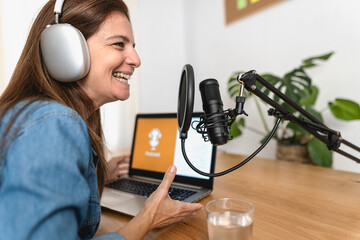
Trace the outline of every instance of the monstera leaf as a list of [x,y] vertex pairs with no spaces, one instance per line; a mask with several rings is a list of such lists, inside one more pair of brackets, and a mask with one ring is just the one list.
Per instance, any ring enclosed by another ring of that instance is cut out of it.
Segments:
[[230,135],[229,133],[230,138],[235,138],[241,135],[242,133],[242,128],[246,127],[245,126],[245,120],[244,118],[240,118],[234,122],[231,126],[230,131]]
[[[305,71],[306,69],[314,67],[318,65],[317,62],[320,61],[328,60],[333,53],[331,52],[326,54],[310,58],[303,60],[302,64],[297,68],[287,73],[282,77],[276,76],[272,74],[262,74],[261,76],[271,84],[300,106],[305,105],[305,100],[315,102],[317,97],[318,89],[312,85],[311,79]],[[281,103],[280,99],[275,96],[275,97],[272,99],[278,103]],[[262,85],[259,90],[263,90],[265,94],[269,95],[268,90],[264,90]],[[285,108],[293,112],[286,104],[282,104]],[[313,93],[314,89],[317,92]]]
[[347,121],[352,120],[360,119],[360,108],[359,104],[349,100],[343,99],[337,98],[339,99],[335,99],[335,102],[329,102],[328,104],[330,108],[330,109],[336,118]]
[[322,142],[316,138],[312,138],[309,142],[307,146],[310,157],[313,161],[315,164],[326,167],[331,167],[332,165],[332,153],[323,142]]
[[316,61],[320,60],[325,61],[329,59],[333,54],[335,52],[329,52],[329,53],[319,56],[311,57],[304,60],[303,61],[302,67],[303,69],[310,68],[317,66]]
[[319,88],[314,85],[311,86],[311,91],[309,91],[306,89],[304,89],[303,96],[300,100],[299,103],[300,106],[310,106],[314,105],[317,99],[319,90],[317,89]]
[[[298,104],[303,95],[303,92],[306,91],[311,93],[312,89],[311,88],[311,79],[307,75],[304,70],[299,68],[292,71],[286,74],[282,78],[269,74],[263,74],[262,77],[269,82],[288,97],[292,100]],[[277,102],[281,103],[276,95],[273,99]],[[264,93],[269,95],[269,93],[263,90],[263,87],[259,89],[265,92]],[[288,108],[285,105],[284,107]]]

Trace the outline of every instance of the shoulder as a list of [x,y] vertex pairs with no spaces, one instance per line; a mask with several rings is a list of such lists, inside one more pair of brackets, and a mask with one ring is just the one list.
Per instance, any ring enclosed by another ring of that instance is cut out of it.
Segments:
[[78,113],[74,110],[64,105],[54,101],[37,101],[33,102],[23,101],[13,107],[6,115],[2,120],[5,124],[11,121],[14,116],[16,116],[15,120],[12,127],[14,127],[21,132],[33,127],[55,121],[61,124],[72,123],[73,127],[79,127],[82,129],[87,130],[85,122]]
[[28,159],[36,159],[37,162],[42,163],[51,159],[50,163],[54,166],[57,164],[80,164],[81,168],[86,171],[91,152],[91,144],[88,131],[85,122],[76,111],[59,103],[50,101],[37,101],[30,104],[23,102],[16,105],[9,114],[15,116],[18,112],[19,114],[14,123],[10,121],[11,125],[9,133],[5,137],[9,143],[9,147],[6,153],[9,158],[24,159],[25,162]]
[[[57,117],[70,118],[77,121],[83,121],[83,120],[78,113],[74,110],[64,105],[54,101],[36,101],[26,106],[26,107],[23,114],[27,114],[27,119],[33,121],[37,121],[41,120],[45,118]],[[20,102],[16,107],[18,110],[26,104],[25,102]]]
[[[79,149],[82,155],[87,156],[89,151],[91,152],[91,144],[87,127],[85,122],[76,111],[66,106],[56,102],[50,101],[36,101],[31,103],[24,101],[14,106],[4,117],[0,126],[0,135],[10,148],[24,147],[23,151],[33,151],[30,149],[36,149],[40,151],[44,149],[52,149],[53,153],[60,151],[70,151],[70,149]],[[8,127],[10,123],[10,129]],[[18,149],[20,154],[20,149]],[[14,116],[15,120],[13,121]]]

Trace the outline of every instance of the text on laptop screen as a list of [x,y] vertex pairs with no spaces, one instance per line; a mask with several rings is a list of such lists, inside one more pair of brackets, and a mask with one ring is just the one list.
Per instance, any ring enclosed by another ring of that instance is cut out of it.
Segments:
[[[177,175],[205,179],[209,178],[195,172],[188,166],[183,157],[181,149],[181,141],[178,135],[177,124],[177,118],[139,118],[137,122],[132,159],[131,167],[135,169],[162,173],[166,171],[170,165],[174,164],[177,168]],[[210,172],[213,145],[209,142],[205,142],[200,134],[190,127],[185,145],[187,155],[194,165],[199,169],[205,172]],[[193,117],[193,121],[195,120],[199,121],[199,117]]]

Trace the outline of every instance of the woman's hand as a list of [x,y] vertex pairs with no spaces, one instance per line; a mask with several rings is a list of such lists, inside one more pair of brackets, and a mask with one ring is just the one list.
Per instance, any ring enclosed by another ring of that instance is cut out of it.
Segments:
[[199,210],[203,208],[202,204],[196,203],[187,203],[170,199],[168,192],[171,184],[176,174],[176,166],[171,166],[167,171],[162,182],[159,186],[157,190],[150,196],[146,202],[142,212],[143,213],[151,217],[151,229],[157,228],[169,225],[176,222],[180,221],[187,217],[195,214]]
[[130,155],[124,155],[122,156],[118,156],[111,159],[108,163],[108,172],[106,180],[106,183],[109,183],[119,179],[119,178],[127,176],[129,167]]
[[128,240],[137,239],[142,239],[147,233],[153,229],[166,226],[184,219],[189,216],[195,215],[197,211],[204,207],[198,203],[187,203],[171,199],[168,193],[171,184],[176,174],[176,166],[171,166],[167,171],[161,183],[157,189],[147,200],[143,209],[125,226],[118,231]]

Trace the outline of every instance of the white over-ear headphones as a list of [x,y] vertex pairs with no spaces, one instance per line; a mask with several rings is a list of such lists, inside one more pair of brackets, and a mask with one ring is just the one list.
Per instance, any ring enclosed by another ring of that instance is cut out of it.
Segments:
[[86,76],[89,71],[90,65],[90,56],[86,40],[79,30],[71,25],[66,23],[59,23],[59,18],[62,13],[62,8],[65,0],[56,0],[54,11],[55,19],[55,24],[46,26],[41,35],[40,44],[43,59],[47,70],[51,77],[52,77],[58,81],[65,82],[70,82],[78,80]]

